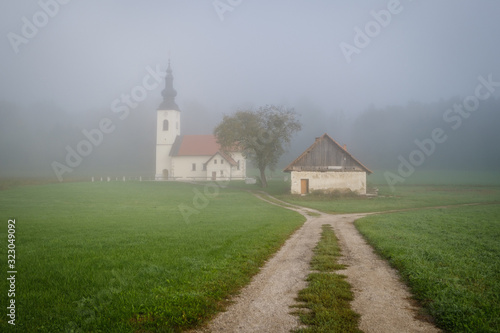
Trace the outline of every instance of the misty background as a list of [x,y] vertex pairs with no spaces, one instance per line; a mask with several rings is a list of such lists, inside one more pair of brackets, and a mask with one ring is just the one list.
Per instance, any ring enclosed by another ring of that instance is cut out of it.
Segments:
[[[170,59],[181,117],[181,134],[210,134],[225,114],[269,104],[282,104],[295,109],[303,126],[292,142],[290,150],[282,159],[282,167],[291,161],[325,132],[342,144],[365,165],[376,172],[395,171],[399,163],[398,156],[408,157],[416,147],[414,141],[428,139],[435,128],[442,128],[448,137],[417,169],[500,171],[500,87],[454,130],[443,118],[445,112],[474,93],[480,76],[500,83],[500,20],[500,2],[491,0],[399,1],[399,13],[391,15],[390,21],[347,61],[339,45],[346,43],[355,46],[356,26],[364,32],[367,23],[375,20],[371,11],[380,12],[396,1],[300,1],[296,0],[258,1],[150,1],[114,0],[103,2],[41,0],[18,2],[5,1],[0,4],[0,177],[24,176],[56,178],[51,163],[57,161],[64,164],[68,146],[75,148],[85,137],[81,131],[98,128],[102,118],[110,118],[116,128],[64,178],[96,176],[153,176],[155,171],[156,111],[162,99],[163,81],[132,109],[124,120],[113,111],[112,103],[142,84],[148,68],[160,68],[163,74]],[[37,20],[39,25],[33,32],[24,26]],[[24,41],[13,46],[14,34]]]

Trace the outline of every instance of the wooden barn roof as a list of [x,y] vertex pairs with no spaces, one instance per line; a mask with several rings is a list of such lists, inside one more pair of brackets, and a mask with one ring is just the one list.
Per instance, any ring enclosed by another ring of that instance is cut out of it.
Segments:
[[[286,167],[283,171],[289,172],[302,168],[301,163],[309,154],[314,152],[321,143],[325,141],[330,142],[338,150],[346,154],[356,166],[370,174],[373,172],[365,166],[332,138],[328,134],[324,133],[321,137],[317,138],[313,144],[308,148],[297,158]],[[328,169],[329,165],[316,165],[318,166],[309,165],[309,166],[302,167],[306,169],[322,171],[334,171],[337,169]]]

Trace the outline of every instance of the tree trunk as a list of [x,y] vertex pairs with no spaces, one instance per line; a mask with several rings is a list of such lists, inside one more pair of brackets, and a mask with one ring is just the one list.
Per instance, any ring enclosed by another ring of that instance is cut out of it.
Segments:
[[261,185],[263,188],[266,188],[268,184],[267,183],[265,172],[265,167],[263,168],[259,168],[260,171]]

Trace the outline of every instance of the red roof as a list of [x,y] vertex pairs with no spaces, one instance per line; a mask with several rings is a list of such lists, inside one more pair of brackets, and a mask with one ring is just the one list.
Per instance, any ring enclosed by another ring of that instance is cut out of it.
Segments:
[[213,135],[183,135],[178,152],[176,152],[175,156],[189,156],[204,155],[209,156],[213,155],[219,151],[220,147],[216,140],[216,137]]

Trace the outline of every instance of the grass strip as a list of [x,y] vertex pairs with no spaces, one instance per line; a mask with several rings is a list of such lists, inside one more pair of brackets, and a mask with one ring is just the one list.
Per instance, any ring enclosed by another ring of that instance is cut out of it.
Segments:
[[320,241],[314,250],[315,254],[311,262],[311,268],[318,272],[310,273],[307,279],[308,283],[308,287],[300,291],[297,300],[302,303],[296,306],[300,309],[296,313],[307,327],[301,328],[295,331],[296,333],[317,332],[361,332],[358,327],[359,323],[359,315],[350,308],[350,303],[353,299],[353,294],[351,290],[351,286],[345,281],[345,276],[334,273],[335,270],[345,269],[345,265],[338,264],[337,260],[340,255],[340,250],[337,239],[331,227],[326,224],[322,226],[322,235]]

